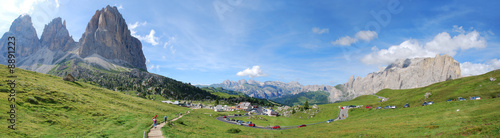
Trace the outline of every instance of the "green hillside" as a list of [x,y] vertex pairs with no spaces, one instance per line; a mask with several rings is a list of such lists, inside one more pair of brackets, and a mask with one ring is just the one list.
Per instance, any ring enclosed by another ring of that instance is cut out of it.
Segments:
[[291,106],[296,105],[301,105],[305,103],[307,100],[310,105],[319,104],[325,104],[329,103],[328,98],[329,94],[328,92],[320,91],[316,91],[314,92],[305,92],[293,95],[286,95],[282,97],[274,99],[273,100],[279,103]]
[[[398,109],[351,109],[347,119],[329,123],[322,123],[308,126],[304,128],[281,130],[268,130],[251,128],[229,124],[216,120],[217,116],[245,112],[216,112],[206,109],[199,109],[170,124],[165,126],[162,130],[165,136],[170,137],[437,137],[458,137],[462,136],[483,137],[496,137],[500,135],[500,97],[500,70],[481,75],[462,78],[438,83],[421,88],[402,90],[382,90],[376,94],[390,99],[385,102],[379,102],[378,96],[369,95],[361,96],[349,101],[338,103],[320,105],[315,109],[300,111],[288,117],[281,116],[277,117],[258,116],[254,117],[238,117],[237,119],[254,122],[258,126],[291,126],[321,122],[337,117],[339,110],[338,106],[353,105],[377,106],[396,105]],[[132,96],[102,88],[83,82],[64,82],[62,78],[20,69],[16,69],[16,117],[16,131],[7,130],[9,114],[8,87],[6,83],[8,71],[6,66],[0,65],[0,79],[4,82],[0,84],[0,116],[0,124],[5,128],[0,130],[0,137],[141,137],[144,131],[148,130],[151,124],[151,117],[155,115],[162,116],[166,114],[172,119],[176,113],[183,112],[189,109]],[[446,102],[446,100],[461,97],[467,98],[471,96],[481,96],[481,100],[454,101]],[[422,101],[434,101],[433,105],[421,106]],[[411,108],[400,108],[406,103],[410,103]],[[424,95],[428,92],[432,94],[426,99]],[[490,82],[490,77],[497,79]],[[230,130],[242,130],[240,132]]]
[[[365,105],[377,106],[396,105],[398,109],[368,109],[362,108],[349,110],[349,116],[346,120],[342,120],[331,123],[323,123],[315,125],[309,125],[304,128],[281,130],[264,130],[228,124],[215,119],[216,115],[209,116],[215,112],[204,110],[197,110],[191,115],[185,117],[162,131],[170,136],[193,137],[242,137],[246,136],[255,137],[459,137],[463,136],[482,137],[498,137],[500,133],[500,99],[498,95],[500,91],[500,70],[481,75],[468,77],[437,83],[426,87],[406,90],[382,90],[376,94],[390,99],[385,102],[379,102],[376,96],[371,95],[361,96],[350,101],[338,103],[319,105],[318,111],[313,118],[305,118],[311,114],[300,112],[288,117],[238,117],[241,121],[253,121],[257,126],[272,126],[276,125],[289,126],[315,123],[336,117],[339,111],[338,106],[353,105]],[[481,100],[454,101],[446,102],[447,99],[454,99],[458,97],[468,98],[470,96],[481,96]],[[422,101],[434,101],[434,104],[427,106],[421,106]],[[230,133],[229,129],[240,129],[240,133]],[[428,92],[433,93],[426,100],[424,95]],[[406,103],[410,104],[411,108],[401,108]],[[490,76],[497,79],[494,81],[489,81]]]
[[16,123],[17,131],[12,131],[6,127],[11,124],[7,121],[10,102],[8,102],[9,88],[6,84],[8,69],[6,65],[0,65],[0,105],[0,125],[4,128],[0,130],[0,137],[109,137],[142,137],[144,131],[148,130],[152,122],[151,118],[155,115],[161,116],[168,115],[171,119],[176,113],[183,112],[189,109],[128,95],[102,88],[83,82],[70,82],[64,81],[59,77],[24,70],[16,68],[16,88],[17,92],[16,97]]
[[87,82],[93,84],[95,84],[108,89],[126,92],[127,91],[131,91],[135,94],[137,93],[139,97],[150,99],[161,100],[169,99],[182,100],[204,100],[216,99],[218,97],[208,92],[201,89],[190,84],[175,80],[174,79],[137,69],[132,69],[118,68],[115,70],[108,70],[98,65],[90,64],[86,63],[80,59],[72,59],[63,61],[57,64],[48,74],[59,76],[66,76],[67,73],[71,73],[74,77],[83,82]]

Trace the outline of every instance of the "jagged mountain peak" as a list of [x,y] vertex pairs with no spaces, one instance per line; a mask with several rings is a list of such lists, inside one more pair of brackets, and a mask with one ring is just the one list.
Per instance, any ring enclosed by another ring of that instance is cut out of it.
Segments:
[[132,36],[123,17],[119,12],[116,6],[112,7],[108,5],[100,10],[97,10],[89,22],[85,32],[79,40],[81,47],[78,52],[81,57],[85,58],[96,54],[101,56],[116,64],[128,67],[139,68],[147,71],[146,64],[146,60],[142,50],[142,43],[136,38]]
[[[16,52],[20,57],[24,57],[30,55],[34,53],[39,49],[40,49],[40,43],[38,38],[37,33],[34,27],[30,16],[26,14],[22,15],[21,15],[13,21],[11,26],[10,27],[9,32],[7,32],[2,36],[1,41],[3,42],[7,42],[7,38],[11,36],[15,36],[16,40],[16,45],[21,46],[21,45],[24,47],[20,47],[16,48]],[[4,51],[8,49],[4,48],[5,46],[6,48],[7,43],[1,43],[0,46],[0,51]],[[2,56],[6,56],[3,53]]]
[[41,43],[43,47],[48,47],[50,50],[55,51],[59,50],[66,51],[73,49],[76,45],[76,44],[72,37],[70,36],[68,31],[66,27],[66,22],[64,21],[59,17],[57,17],[52,20],[49,24],[45,25],[41,38]]

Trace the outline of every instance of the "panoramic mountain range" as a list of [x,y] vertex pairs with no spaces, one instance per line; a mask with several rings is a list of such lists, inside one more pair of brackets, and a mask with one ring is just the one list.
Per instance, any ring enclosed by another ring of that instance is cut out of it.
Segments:
[[383,89],[405,89],[423,87],[438,82],[459,78],[460,76],[460,64],[450,56],[446,55],[437,55],[433,58],[424,58],[400,59],[389,65],[385,68],[377,72],[371,73],[364,78],[351,76],[349,80],[346,83],[335,86],[323,85],[302,85],[297,82],[291,82],[287,83],[276,81],[259,82],[254,80],[244,80],[234,81],[226,80],[223,83],[200,87],[221,87],[223,88],[242,92],[250,96],[262,98],[273,99],[280,98],[304,92],[324,91],[329,93],[328,100],[329,102],[333,102],[350,100],[361,95],[368,95],[373,94]]
[[[83,61],[88,64],[97,65],[102,68],[115,70],[121,67],[130,68],[136,68],[147,71],[145,58],[143,54],[141,42],[136,38],[132,36],[125,21],[116,7],[107,6],[106,8],[96,11],[88,24],[84,33],[78,42],[75,42],[68,32],[65,21],[60,18],[56,18],[46,25],[43,31],[40,39],[38,39],[35,29],[29,15],[22,15],[15,19],[11,26],[9,31],[4,34],[0,40],[5,41],[10,36],[16,36],[16,47],[17,61],[16,63],[18,67],[43,73],[47,73],[55,67],[59,63],[65,60],[73,60],[75,59]],[[6,43],[0,43],[0,53],[6,53]],[[6,60],[1,60],[0,63],[6,64]],[[2,54],[1,57],[5,58],[6,54]]]
[[[29,15],[21,15],[13,21],[9,31],[3,35],[0,41],[7,42],[7,38],[14,35],[16,39],[16,66],[20,68],[63,77],[70,73],[81,81],[93,83],[112,90],[119,91],[131,91],[138,96],[144,98],[159,95],[167,99],[197,99],[216,99],[218,96],[199,88],[167,77],[147,72],[145,57],[142,50],[142,44],[138,39],[132,36],[123,17],[119,12],[117,8],[108,5],[104,8],[97,10],[90,20],[79,42],[75,42],[66,27],[66,22],[60,18],[56,18],[46,25],[43,31],[40,39],[38,39],[36,31]],[[0,63],[6,65],[7,43],[0,43],[0,59]]]
[[[86,27],[85,31],[77,43],[69,34],[65,22],[60,18],[56,18],[46,25],[39,40],[29,15],[22,15],[13,21],[9,31],[4,34],[0,40],[5,42],[9,36],[16,36],[17,55],[16,60],[17,67],[48,74],[63,76],[70,74],[81,80],[95,83],[112,90],[132,90],[143,96],[150,95],[159,95],[175,99],[181,99],[186,96],[197,99],[214,96],[205,91],[193,86],[165,77],[147,72],[145,57],[142,50],[142,44],[138,39],[132,36],[125,21],[116,7],[107,6],[95,12]],[[252,97],[270,99],[284,98],[305,92],[313,92],[322,91],[328,93],[328,101],[333,102],[349,100],[361,95],[373,94],[383,89],[406,89],[426,86],[433,83],[460,78],[460,64],[448,55],[437,55],[433,58],[399,59],[382,70],[369,74],[364,78],[352,76],[346,83],[335,86],[325,85],[302,85],[296,81],[287,83],[276,81],[261,82],[253,80],[225,81],[221,83],[202,87],[221,87],[225,89],[242,92],[247,95]],[[6,43],[0,43],[0,53],[6,53]],[[6,54],[0,54],[0,64],[6,64]]]

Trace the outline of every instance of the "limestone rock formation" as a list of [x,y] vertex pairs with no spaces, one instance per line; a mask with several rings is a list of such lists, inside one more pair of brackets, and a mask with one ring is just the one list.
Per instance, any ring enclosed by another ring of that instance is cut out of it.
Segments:
[[391,64],[384,69],[377,72],[371,73],[364,78],[351,76],[347,83],[343,84],[340,90],[332,93],[342,93],[341,95],[337,95],[339,97],[334,97],[335,95],[331,93],[330,98],[333,101],[343,99],[351,99],[358,96],[363,95],[373,94],[383,89],[389,88],[390,89],[405,89],[423,87],[435,83],[452,79],[460,78],[460,64],[450,56],[446,55],[436,55],[436,58],[424,58],[404,59],[400,59]]
[[41,43],[43,47],[47,47],[51,50],[54,51],[58,50],[67,51],[73,49],[76,45],[76,43],[70,35],[66,27],[66,21],[62,22],[62,19],[59,17],[54,19],[47,25],[45,25],[45,27],[41,36]]
[[[32,18],[28,15],[22,15],[13,21],[9,31],[5,33],[4,34],[0,40],[3,43],[0,43],[0,51],[1,55],[0,56],[5,57],[7,54],[7,41],[8,37],[13,36],[15,36],[16,48],[16,57],[17,59],[21,59],[25,57],[34,53],[40,49],[40,44],[35,28],[34,29],[31,19]],[[4,63],[3,59],[0,63]]]
[[79,55],[83,58],[85,58],[96,54],[103,57],[116,64],[147,70],[146,65],[146,60],[142,50],[142,44],[137,38],[133,37],[128,29],[127,25],[121,14],[118,11],[117,7],[112,7],[108,6],[100,10],[96,11],[88,24],[86,29],[79,42],[82,46],[79,50]]

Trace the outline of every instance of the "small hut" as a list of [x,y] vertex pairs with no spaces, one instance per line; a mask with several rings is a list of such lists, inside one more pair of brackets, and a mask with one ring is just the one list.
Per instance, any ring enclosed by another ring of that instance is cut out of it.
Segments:
[[74,82],[75,80],[75,79],[71,74],[67,74],[63,79],[63,80],[68,81]]

